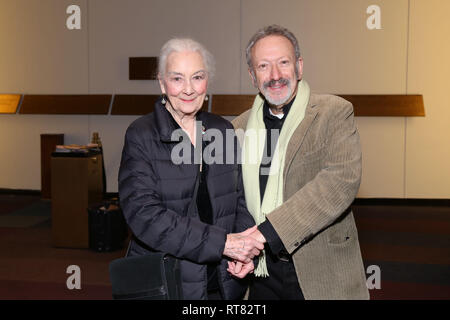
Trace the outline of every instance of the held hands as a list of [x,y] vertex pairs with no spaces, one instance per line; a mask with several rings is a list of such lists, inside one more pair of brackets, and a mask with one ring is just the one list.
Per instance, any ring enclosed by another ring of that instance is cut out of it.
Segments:
[[253,273],[254,269],[254,265],[251,259],[260,254],[260,252],[264,247],[266,240],[259,230],[258,230],[256,225],[240,233],[227,235],[227,241],[225,245],[224,255],[228,256],[234,260],[233,262],[228,262],[228,267],[227,271],[232,275],[238,278],[244,278],[249,273]]
[[243,262],[236,261],[230,262],[229,260],[227,270],[231,275],[241,279],[245,277],[248,273],[253,273],[254,269],[254,265],[253,261],[250,262],[246,264],[241,263]]
[[228,234],[223,254],[229,257],[234,260],[240,261],[244,263],[250,263],[254,257],[260,254],[260,252],[264,247],[263,242],[257,240],[253,237],[249,235],[258,230],[256,225],[240,233]]

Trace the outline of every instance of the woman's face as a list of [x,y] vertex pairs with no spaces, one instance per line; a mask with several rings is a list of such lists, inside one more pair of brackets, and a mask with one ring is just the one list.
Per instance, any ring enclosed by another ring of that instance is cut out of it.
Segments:
[[163,79],[159,79],[162,93],[167,95],[169,101],[174,111],[181,117],[188,115],[195,115],[201,108],[203,104],[207,89],[208,81],[208,75],[201,54],[194,51],[184,51],[182,52],[173,52],[169,54],[166,64],[166,73]]

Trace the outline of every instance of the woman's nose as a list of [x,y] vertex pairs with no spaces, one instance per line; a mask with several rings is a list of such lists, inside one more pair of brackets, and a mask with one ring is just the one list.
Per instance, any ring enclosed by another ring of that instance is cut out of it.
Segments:
[[194,91],[190,80],[187,80],[185,83],[184,90],[183,90],[185,94],[190,95],[194,93]]

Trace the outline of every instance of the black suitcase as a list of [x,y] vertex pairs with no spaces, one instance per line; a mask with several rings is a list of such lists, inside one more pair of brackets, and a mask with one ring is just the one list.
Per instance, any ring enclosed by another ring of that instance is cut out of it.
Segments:
[[125,241],[128,235],[128,229],[122,211],[118,205],[118,201],[110,200],[92,206],[88,208],[89,222],[89,245],[90,249],[100,252],[107,252],[122,249]]

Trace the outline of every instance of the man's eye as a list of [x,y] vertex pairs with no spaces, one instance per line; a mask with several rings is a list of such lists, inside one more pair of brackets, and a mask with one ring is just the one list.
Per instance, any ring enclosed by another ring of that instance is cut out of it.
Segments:
[[288,60],[285,60],[281,61],[281,64],[284,65],[288,65],[289,63],[289,61]]
[[172,81],[178,82],[182,80],[182,78],[180,77],[174,77],[173,76]]
[[196,75],[198,76],[194,76],[194,80],[201,80],[205,79],[205,76],[203,75]]
[[267,64],[262,64],[258,66],[258,68],[259,70],[263,70],[267,68]]

